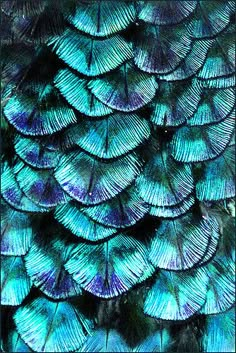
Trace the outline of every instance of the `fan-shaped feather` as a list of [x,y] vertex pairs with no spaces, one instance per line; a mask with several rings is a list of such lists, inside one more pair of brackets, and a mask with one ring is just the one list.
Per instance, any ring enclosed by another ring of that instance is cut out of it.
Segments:
[[23,213],[17,211],[9,206],[1,199],[1,254],[6,255],[18,256],[25,255],[29,248],[31,244],[33,236],[33,233],[31,225],[31,221],[28,214]]
[[235,352],[235,307],[227,312],[221,314],[213,315],[207,315],[206,320],[206,326],[202,340],[202,345],[205,352]]
[[95,331],[94,331],[93,335],[87,339],[87,340],[78,352],[130,352],[130,348],[127,345],[125,341],[121,336],[116,330],[111,330],[99,329]]
[[190,268],[197,264],[205,254],[206,251],[213,233],[217,233],[219,238],[219,229],[215,219],[200,219],[192,213],[189,213],[174,220],[163,220],[160,226],[155,232],[150,245],[149,258],[154,266],[170,270],[185,270]]
[[118,194],[125,188],[130,185],[139,172],[139,170],[141,163],[138,159],[136,154],[131,154],[117,160],[108,163],[96,160],[82,152],[73,152],[61,158],[59,166],[56,169],[55,176],[62,188],[71,196],[84,204],[96,204],[109,199]]
[[138,221],[143,218],[148,211],[149,207],[138,195],[136,189],[133,187],[125,190],[118,195],[107,201],[103,203],[91,207],[83,208],[82,210],[86,215],[90,217],[94,220],[106,226],[108,226],[120,228],[124,228],[133,225]]
[[138,34],[137,38],[134,45],[134,63],[142,70],[149,73],[163,74],[172,71],[177,67],[190,51],[191,47],[191,40],[187,32],[185,25],[181,25],[175,26],[175,30],[173,31],[172,27],[161,27],[148,25],[144,25]]
[[44,212],[48,210],[38,205],[37,205],[24,194],[20,188],[12,169],[5,163],[3,167],[3,172],[1,178],[1,194],[5,201],[12,206],[18,210],[28,212]]
[[207,58],[203,66],[199,72],[197,76],[201,79],[205,80],[210,79],[214,79],[222,76],[223,82],[225,79],[223,76],[229,75],[235,72],[235,39],[234,41],[235,36],[234,31],[232,34],[230,28],[229,31],[219,36],[210,49],[208,53]]
[[38,168],[52,168],[56,166],[58,162],[60,156],[60,152],[56,143],[52,141],[52,136],[51,141],[47,139],[43,140],[38,140],[32,139],[18,135],[15,140],[15,150],[17,155],[25,162],[31,166]]
[[179,2],[163,1],[142,1],[141,4],[138,17],[143,21],[157,25],[171,25],[176,24],[180,22],[186,18],[193,12],[196,7],[198,1],[183,1]]
[[86,151],[100,158],[112,158],[120,156],[140,145],[143,141],[149,137],[150,133],[150,127],[147,121],[134,114],[117,113],[110,115],[102,120],[94,121],[90,121],[84,120],[75,126],[72,127],[66,131],[63,140],[67,148],[75,144],[78,145]]
[[214,201],[222,199],[230,198],[235,196],[235,145],[226,148],[223,154],[219,157],[211,161],[205,163],[205,167],[203,171],[203,174],[196,184],[196,195],[199,200],[209,200]]
[[[217,122],[222,120],[227,117],[232,110],[234,106],[235,102],[235,97],[233,88],[225,88],[227,89],[216,90],[218,91],[206,89],[202,92],[201,101],[196,111],[192,117],[188,120],[188,125],[203,125]],[[191,101],[191,97],[190,98]]]
[[118,69],[104,77],[95,79],[89,82],[88,86],[96,97],[98,99],[109,107],[118,110],[126,112],[134,111],[150,102],[153,98],[158,87],[155,77],[139,71],[129,62],[124,64]]
[[136,183],[138,191],[141,197],[148,203],[155,206],[172,206],[177,204],[184,200],[191,192],[193,189],[193,179],[191,166],[177,163],[170,155],[167,148],[163,148],[162,151],[157,151],[148,161],[139,177],[137,178]]
[[188,26],[189,31],[194,38],[206,38],[213,37],[224,29],[229,23],[231,14],[233,14],[232,9],[228,1],[218,1],[216,2],[211,0],[209,1],[199,1],[195,12],[194,13],[194,18],[190,22]]
[[226,119],[219,123],[212,125],[208,126],[190,127],[183,127],[178,130],[174,135],[172,140],[171,147],[173,157],[178,161],[185,162],[195,162],[208,160],[216,157],[223,152],[230,140],[234,129],[234,111]]
[[150,209],[149,213],[153,216],[164,218],[174,218],[186,213],[194,204],[195,200],[193,195],[191,195],[179,203],[173,206],[151,206]]
[[41,100],[37,97],[32,98],[32,97],[18,93],[10,99],[4,108],[4,113],[8,121],[20,132],[26,135],[45,135],[54,133],[61,130],[65,127],[74,122],[76,122],[76,118],[74,113],[72,109],[66,106],[58,97],[56,102],[53,106],[51,105],[48,107],[42,104],[40,104]]
[[84,75],[91,76],[95,76],[109,72],[117,67],[127,60],[131,59],[133,54],[130,46],[121,36],[117,35],[104,39],[98,39],[90,38],[79,33],[68,29],[60,36],[50,42],[52,49],[66,64]]
[[153,111],[151,115],[151,120],[155,125],[162,126],[176,126],[184,123],[196,110],[200,101],[202,89],[198,83],[199,82],[193,81],[189,83],[183,82],[174,83],[166,82],[161,81],[158,94],[157,94],[154,102]]
[[30,348],[37,352],[69,352],[77,349],[82,345],[85,340],[87,335],[90,334],[93,326],[90,320],[87,319],[78,309],[68,302],[63,301],[59,302],[54,302],[42,297],[38,297],[17,310],[14,316],[14,320],[16,324],[17,330],[22,338]]
[[80,2],[76,4],[76,11],[68,17],[69,22],[75,26],[78,29],[93,36],[103,37],[108,36],[124,29],[135,19],[135,11],[132,2],[121,1],[117,2],[112,2],[108,1],[104,2],[100,1],[101,2],[92,2],[88,4],[86,3]]
[[207,287],[208,278],[202,269],[195,270],[190,270],[186,272],[173,272],[161,271],[155,283],[149,291],[144,304],[144,312],[153,317],[168,320],[185,320],[197,312],[202,306],[204,304]]
[[35,286],[39,288],[45,294],[53,299],[63,299],[78,295],[82,292],[79,286],[67,272],[64,267],[64,263],[68,260],[71,247],[63,240],[59,237],[52,236],[44,242],[39,239],[35,239],[29,251],[25,257],[26,268],[27,272]]
[[80,209],[76,203],[68,203],[68,204],[57,207],[55,213],[55,218],[67,228],[74,234],[79,237],[83,238],[90,241],[96,241],[104,239],[110,236],[117,231],[113,228],[107,227],[101,226],[103,225],[98,224],[88,217],[82,213]]
[[33,352],[25,343],[17,332],[16,330],[9,332],[7,343],[6,346],[8,352],[20,352],[24,353],[29,352]]
[[2,256],[1,261],[1,305],[8,305],[13,306],[20,305],[25,298],[29,293],[31,286],[31,282],[26,272],[24,263],[22,257],[10,256]]
[[159,330],[150,335],[146,338],[138,345],[131,351],[135,352],[167,352],[170,348],[172,342],[170,334],[168,329],[167,328],[163,328]]
[[204,63],[209,49],[211,46],[213,42],[213,40],[199,40],[193,42],[191,48],[191,50],[187,55],[184,60],[180,62],[180,63],[175,70],[165,74],[158,76],[162,79],[168,81],[177,81],[186,79],[191,77],[197,73]]
[[208,264],[204,268],[209,278],[208,290],[206,294],[206,300],[201,310],[201,312],[207,315],[212,314],[216,314],[229,309],[234,305],[235,301],[235,269],[230,267],[229,260],[225,257],[220,259],[216,257]]
[[20,187],[29,199],[30,199],[38,205],[45,207],[53,207],[59,204],[64,203],[69,201],[69,197],[63,190],[57,182],[53,175],[53,171],[49,170],[36,170],[29,167],[20,162],[15,166],[15,174]]
[[56,86],[68,102],[71,105],[77,110],[82,113],[88,116],[97,117],[103,116],[112,113],[112,109],[111,109],[96,99],[94,95],[88,90],[87,85],[87,81],[78,77],[69,70],[65,69],[59,71],[54,80]]
[[69,273],[73,274],[74,279],[86,290],[97,296],[106,298],[118,296],[120,294],[126,291],[136,284],[147,268],[146,249],[141,243],[133,238],[122,235],[119,235],[103,243],[95,245],[89,244],[80,244],[76,246],[72,255],[71,259],[67,262],[65,266]]

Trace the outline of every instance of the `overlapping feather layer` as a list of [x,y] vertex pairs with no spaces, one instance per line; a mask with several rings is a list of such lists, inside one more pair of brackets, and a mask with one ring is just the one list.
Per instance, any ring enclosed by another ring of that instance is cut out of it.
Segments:
[[[193,349],[206,352],[233,351],[234,263],[232,199],[235,195],[234,166],[235,70],[234,28],[233,23],[234,1],[78,1],[40,2],[34,1],[4,1],[3,8],[3,54],[2,58],[4,139],[2,171],[2,305],[12,309],[10,330],[4,343],[5,351],[27,352],[142,352],[187,351],[191,340]],[[87,298],[97,304],[85,311]],[[129,338],[124,331],[130,332]]]

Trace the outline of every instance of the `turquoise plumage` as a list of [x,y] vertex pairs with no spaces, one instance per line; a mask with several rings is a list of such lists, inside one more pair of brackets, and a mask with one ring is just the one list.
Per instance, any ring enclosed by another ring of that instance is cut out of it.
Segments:
[[2,329],[1,351],[6,352],[234,352],[235,303],[235,249],[234,244],[235,218],[235,2],[227,0],[208,1],[116,0],[14,0],[1,2],[2,127],[1,226],[1,279]]

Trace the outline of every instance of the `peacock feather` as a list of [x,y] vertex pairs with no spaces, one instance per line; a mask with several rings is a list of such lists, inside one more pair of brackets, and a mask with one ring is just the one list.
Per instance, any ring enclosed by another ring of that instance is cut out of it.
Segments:
[[235,244],[234,240],[235,154],[235,2],[226,0],[209,1],[73,0],[5,0],[1,6],[1,89],[2,99],[1,258],[2,352],[234,352],[235,312]]

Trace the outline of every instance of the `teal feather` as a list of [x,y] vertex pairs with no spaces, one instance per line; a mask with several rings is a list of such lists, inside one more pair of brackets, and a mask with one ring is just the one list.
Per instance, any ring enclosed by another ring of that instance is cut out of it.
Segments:
[[143,24],[134,42],[134,61],[138,68],[149,73],[164,74],[168,73],[176,68],[191,50],[191,40],[187,32],[185,25],[181,24],[175,26],[175,30],[173,32],[172,27],[162,27]]
[[58,147],[55,142],[51,141],[47,139],[43,140],[35,140],[25,137],[18,135],[15,139],[15,150],[17,155],[26,163],[36,168],[52,168],[56,166],[58,162],[60,155],[60,151]]
[[150,215],[157,217],[164,218],[174,218],[186,213],[194,204],[195,200],[193,195],[191,195],[179,203],[175,205],[171,206],[151,206],[149,211]]
[[150,118],[153,123],[158,126],[177,126],[183,124],[190,117],[195,113],[201,98],[202,89],[197,81],[193,80],[192,82],[182,82],[173,83],[160,81],[159,91],[154,101],[153,110]]
[[98,100],[96,98],[87,88],[87,82],[85,79],[81,79],[69,70],[65,69],[59,71],[54,80],[55,85],[70,105],[81,113],[82,113],[88,116],[94,117],[98,117],[106,115],[112,113],[112,109],[108,107]]
[[70,147],[74,145],[78,145],[87,152],[100,158],[108,159],[118,157],[134,149],[146,140],[150,134],[150,127],[148,121],[135,114],[116,113],[118,114],[112,114],[101,120],[91,121],[83,120],[78,124],[68,129],[63,136],[63,143],[66,147]]
[[18,332],[27,345],[34,351],[39,352],[68,352],[78,349],[84,342],[88,334],[91,334],[93,326],[90,320],[89,320],[74,306],[70,303],[65,301],[57,302],[51,301],[43,297],[38,297],[19,308],[14,315],[14,319]]
[[20,187],[27,197],[32,201],[38,205],[48,208],[55,207],[56,205],[65,203],[69,201],[69,197],[63,190],[57,182],[53,175],[53,170],[37,170],[33,169],[21,162],[18,162],[14,169],[17,181],[19,183]]
[[6,346],[9,352],[20,352],[24,353],[29,352],[33,352],[25,343],[17,332],[18,331],[14,330],[10,332],[8,336],[7,344]]
[[200,103],[196,111],[192,117],[188,121],[188,125],[194,126],[195,125],[202,125],[214,123],[221,121],[227,117],[231,112],[233,108],[235,103],[235,99],[234,90],[231,88],[225,88],[227,89],[215,90],[207,89],[203,90]]
[[120,193],[124,189],[129,186],[138,174],[141,166],[141,163],[135,153],[126,156],[108,163],[97,160],[82,152],[71,152],[71,153],[62,157],[58,166],[55,172],[55,177],[63,189],[73,198],[82,203],[87,205],[96,204],[109,199]]
[[1,200],[1,254],[11,256],[18,256],[25,255],[31,245],[34,234],[31,225],[31,220],[28,214],[23,213],[11,208],[8,204]]
[[193,38],[199,39],[200,38],[206,38],[213,37],[217,34],[224,30],[229,23],[231,14],[233,14],[232,8],[229,3],[229,1],[218,1],[216,2],[211,0],[209,1],[199,1],[195,12],[194,13],[194,18],[189,22],[188,29]]
[[[210,240],[215,233],[219,236],[219,229],[216,220],[213,218],[205,219],[196,217],[193,213],[189,213],[174,220],[163,220],[155,232],[150,245],[149,258],[153,265],[162,269],[175,270],[185,270],[191,268],[197,264],[198,264],[205,254],[209,245]],[[210,249],[213,251],[216,249]]]
[[133,225],[144,217],[147,212],[148,212],[149,206],[139,197],[135,188],[131,186],[131,188],[123,190],[120,194],[105,202],[91,207],[83,208],[82,211],[84,213],[95,221],[107,226],[119,228],[124,228]]
[[71,24],[81,31],[97,37],[106,37],[110,35],[125,29],[127,26],[135,20],[135,10],[132,2],[121,1],[117,2],[90,2],[89,7],[85,1],[85,3],[81,2],[76,3],[76,9],[75,13],[69,15],[68,19]]
[[193,190],[193,183],[192,170],[191,166],[177,163],[170,155],[167,146],[160,151],[158,151],[153,155],[152,155],[140,175],[136,180],[137,189],[141,197],[148,203],[154,206],[172,206],[177,204],[184,200]]
[[[28,96],[25,94],[17,93],[8,101],[4,108],[4,113],[9,123],[13,125],[18,131],[26,135],[47,135],[62,130],[63,128],[76,121],[75,115],[72,109],[66,106],[50,86],[44,87],[45,91],[49,91],[45,95],[42,88],[42,96],[39,95],[34,97]],[[49,106],[45,101],[50,93],[55,101],[53,106]]]
[[48,44],[52,46],[52,50],[69,66],[73,69],[84,75],[91,76],[95,76],[103,74],[113,70],[126,61],[132,58],[133,54],[130,45],[125,40],[125,39],[118,35],[103,39],[98,39],[90,38],[79,33],[68,29],[60,36],[54,39],[50,42]]
[[161,328],[146,338],[138,345],[131,351],[134,352],[166,352],[170,349],[173,342],[169,332],[168,328]]
[[196,185],[196,194],[197,198],[201,201],[205,200],[209,200],[213,201],[230,198],[235,196],[235,146],[233,145],[227,147],[221,156],[211,161],[206,162],[203,171],[201,178],[198,181]]
[[139,279],[145,272],[148,267],[148,264],[146,254],[146,249],[143,244],[133,238],[125,236],[121,234],[107,241],[100,244],[79,244],[75,247],[71,257],[65,266],[68,271],[81,286],[81,287],[99,297],[108,298],[117,296],[124,292],[128,291],[133,286],[138,283]]
[[104,77],[91,80],[88,85],[95,97],[110,108],[126,112],[134,111],[142,107],[148,103],[154,98],[158,85],[155,79],[155,77],[139,71],[135,67],[131,62],[127,62],[115,71]]
[[152,1],[141,1],[140,9],[138,16],[143,21],[157,25],[171,25],[176,24],[182,21],[188,17],[195,9],[198,1],[186,1],[176,2],[160,1],[156,2]]
[[105,227],[95,222],[84,214],[83,214],[77,204],[73,203],[67,203],[66,205],[58,206],[55,212],[55,218],[74,234],[77,236],[90,241],[96,241],[104,239],[114,234],[117,231],[113,228],[109,227]]
[[9,167],[7,163],[4,163],[3,168],[3,170],[1,178],[1,194],[4,200],[13,207],[20,211],[31,212],[44,212],[48,211],[48,209],[40,206],[35,203],[23,193],[16,179],[16,177],[13,172],[13,169]]
[[224,76],[217,78],[216,78],[209,80],[201,81],[203,82],[202,85],[208,88],[219,89],[230,88],[234,88],[235,86],[235,74],[230,75],[225,77]]
[[205,272],[201,269],[191,270],[185,272],[173,272],[161,271],[158,276],[154,284],[149,291],[144,304],[144,312],[153,317],[166,320],[185,320],[195,314],[202,306],[205,300],[205,295],[207,290],[208,278]]
[[214,79],[220,77],[226,76],[231,74],[235,72],[235,35],[234,30],[232,31],[230,26],[227,31],[222,33],[215,41],[213,45],[210,49],[208,53],[207,58],[203,66],[197,75],[201,80]]
[[209,48],[212,46],[213,40],[208,39],[210,40],[201,40],[195,41],[192,43],[192,47],[190,52],[187,55],[184,60],[180,62],[180,63],[175,70],[163,75],[158,75],[159,78],[168,81],[178,81],[193,77],[199,70],[201,68],[205,61]]
[[31,288],[31,282],[26,272],[25,266],[22,257],[18,256],[2,256],[1,261],[1,305],[6,305],[15,306],[20,305],[29,293]]
[[235,308],[234,308],[224,313],[215,315],[208,315],[206,318],[206,326],[205,331],[202,338],[202,345],[204,352],[235,352]]
[[212,159],[216,157],[223,152],[230,140],[234,129],[234,111],[224,120],[216,124],[207,126],[187,127],[183,127],[178,130],[174,135],[171,144],[171,151],[172,155],[177,161],[184,162],[197,162]]
[[205,270],[209,279],[209,283],[205,302],[200,312],[207,315],[212,314],[216,314],[225,311],[229,309],[234,305],[235,301],[235,274],[234,263],[231,269],[227,257],[223,257],[218,259],[216,254],[216,258],[204,267]]
[[130,348],[128,346],[125,341],[119,333],[115,330],[97,329],[98,330],[94,331],[93,335],[87,339],[87,340],[78,352],[131,352]]
[[71,246],[67,245],[66,241],[58,236],[50,235],[50,238],[45,241],[35,239],[24,259],[27,272],[35,286],[39,288],[43,293],[53,299],[65,299],[73,296],[77,296],[81,294],[81,290],[79,286],[65,270],[64,265],[69,258]]

